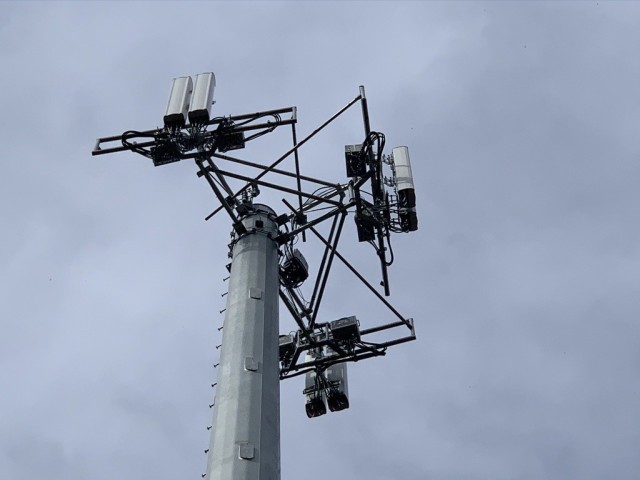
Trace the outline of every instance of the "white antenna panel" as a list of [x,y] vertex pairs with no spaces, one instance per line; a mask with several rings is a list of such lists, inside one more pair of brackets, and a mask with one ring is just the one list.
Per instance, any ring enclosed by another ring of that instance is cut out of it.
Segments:
[[413,178],[408,150],[406,146],[393,148],[393,160],[395,168],[396,182],[396,186],[398,197],[398,211],[402,231],[407,232],[418,230],[418,221],[416,211],[416,197]]
[[398,191],[410,189],[414,189],[414,185],[412,172],[408,149],[406,146],[402,146],[393,148],[393,159],[395,167],[395,171]]
[[165,127],[184,127],[186,123],[187,112],[192,91],[192,78],[188,77],[179,77],[174,79],[164,120]]
[[215,75],[211,72],[207,72],[196,75],[194,87],[188,114],[190,124],[201,124],[206,123],[210,120],[210,116],[213,100],[213,96],[215,85]]

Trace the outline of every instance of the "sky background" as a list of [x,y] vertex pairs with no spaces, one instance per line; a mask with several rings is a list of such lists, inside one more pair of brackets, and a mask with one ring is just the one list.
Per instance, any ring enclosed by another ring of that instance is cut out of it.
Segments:
[[[388,147],[409,145],[418,197],[419,232],[394,237],[396,261],[390,271],[393,305],[416,322],[418,341],[390,349],[387,357],[349,365],[351,409],[307,420],[300,378],[282,382],[282,479],[422,480],[631,479],[640,478],[640,153],[638,129],[640,125],[640,4],[632,2],[238,2],[3,2],[0,11],[0,87],[2,164],[0,261],[0,478],[15,480],[199,479],[205,469],[215,369],[224,301],[229,221],[222,216],[202,220],[218,203],[189,161],[156,168],[147,159],[130,153],[91,158],[95,138],[161,125],[172,78],[212,70],[217,77],[215,113],[226,115],[297,105],[299,138],[308,133],[358,94],[358,85],[366,86],[373,129],[386,133]],[[343,147],[363,140],[360,113],[355,109],[300,150],[303,173],[344,181]],[[348,271],[336,264],[320,315],[325,320],[355,314],[366,327],[391,320]],[[351,218],[341,249],[375,284],[379,278],[373,250],[356,242]],[[267,162],[290,146],[288,135],[276,133],[241,152],[244,158]],[[310,242],[300,248],[313,264],[322,248]],[[295,328],[282,308],[281,333]]]

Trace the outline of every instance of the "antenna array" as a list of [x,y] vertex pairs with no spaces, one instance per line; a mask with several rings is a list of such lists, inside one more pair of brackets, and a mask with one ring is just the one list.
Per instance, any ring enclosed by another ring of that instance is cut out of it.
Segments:
[[[306,413],[311,418],[330,412],[349,408],[346,363],[385,355],[389,347],[415,340],[414,322],[397,311],[385,297],[390,295],[388,268],[392,263],[391,233],[417,231],[416,199],[408,147],[395,147],[389,155],[384,154],[385,134],[371,130],[364,87],[360,87],[359,95],[299,142],[296,133],[297,115],[296,106],[240,115],[212,116],[215,75],[209,72],[195,76],[174,78],[163,127],[144,131],[129,130],[120,135],[97,139],[92,155],[131,151],[151,159],[155,166],[191,159],[196,163],[198,176],[206,180],[220,204],[205,220],[224,210],[230,218],[233,226],[229,269],[233,278],[234,246],[254,235],[265,235],[274,244],[280,258],[276,274],[279,279],[277,295],[297,325],[297,331],[279,336],[276,364],[264,365],[265,375],[268,368],[277,369],[280,380],[305,374]],[[335,182],[303,175],[300,170],[299,149],[355,104],[361,105],[365,139],[360,143],[345,146],[344,161],[347,181]],[[350,311],[342,318],[319,321],[319,311],[331,270],[337,258],[386,307],[393,321],[371,325],[373,319],[360,319]],[[374,247],[381,269],[383,295],[337,250],[348,212],[353,213],[359,242],[368,243]],[[293,144],[269,165],[229,155],[264,135],[288,126]],[[308,234],[314,236],[323,247],[323,255],[315,278],[310,279],[308,262],[294,244],[300,236],[305,242]],[[283,199],[286,212],[277,216],[271,208],[253,203],[262,188],[285,192],[296,200]],[[252,442],[243,442],[237,458],[255,462]],[[383,341],[368,341],[370,335],[384,333],[389,334],[405,328],[406,334],[392,336]],[[283,180],[295,178],[296,188],[290,188],[278,181],[265,181],[267,175]],[[312,283],[312,293],[308,302],[302,294],[299,287],[306,282]],[[262,290],[248,287],[240,281],[241,288],[248,288],[252,299],[262,300]],[[331,225],[328,238],[321,234],[316,227],[325,222]],[[254,475],[231,473],[228,478],[259,478],[260,472]],[[289,156],[294,158],[293,170],[280,166]],[[223,471],[213,464],[210,456],[209,474]],[[230,184],[239,180],[242,186],[234,190]],[[314,187],[311,192],[302,188],[303,183]],[[247,167],[258,172],[254,175],[246,174]],[[277,322],[277,312],[275,320],[265,317],[264,322]],[[275,468],[279,479],[279,457]]]

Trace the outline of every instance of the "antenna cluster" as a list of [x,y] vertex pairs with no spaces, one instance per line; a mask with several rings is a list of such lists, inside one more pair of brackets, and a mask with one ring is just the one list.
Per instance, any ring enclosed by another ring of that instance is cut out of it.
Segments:
[[[189,76],[174,79],[162,127],[146,131],[126,130],[124,134],[97,139],[93,155],[131,151],[148,158],[157,166],[188,159],[195,160],[197,175],[207,181],[220,204],[205,220],[224,210],[232,220],[234,231],[232,244],[244,236],[261,230],[259,226],[251,229],[242,220],[255,211],[253,200],[265,188],[282,192],[292,197],[283,200],[286,212],[274,218],[278,232],[273,236],[279,248],[279,297],[298,327],[296,331],[279,336],[279,379],[305,375],[306,412],[310,418],[349,407],[346,363],[385,355],[389,347],[416,339],[414,322],[397,311],[385,297],[390,295],[388,268],[394,261],[391,239],[392,233],[417,231],[416,195],[408,148],[403,146],[393,148],[391,154],[385,155],[385,134],[370,129],[368,107],[364,87],[360,87],[359,95],[299,142],[296,133],[297,113],[296,106],[240,115],[212,116],[215,75],[209,72],[197,75],[194,82]],[[345,181],[332,181],[301,174],[299,154],[300,148],[355,104],[361,104],[365,138],[359,143],[344,146]],[[351,312],[345,312],[346,317],[320,322],[319,312],[331,269],[335,262],[341,262],[385,306],[395,320],[381,324],[382,312],[375,318],[358,318]],[[382,294],[337,249],[348,213],[353,214],[358,241],[372,245],[380,263]],[[227,152],[241,149],[250,141],[285,126],[291,127],[292,145],[271,163],[265,164],[231,155]],[[308,235],[316,238],[325,250],[314,278],[297,242],[300,238],[306,243]],[[369,335],[394,332],[406,328],[408,333],[381,341],[369,341]],[[295,189],[277,180],[267,181],[265,175],[296,181]],[[316,227],[325,221],[331,224],[328,237],[320,233]],[[293,168],[285,169],[281,165],[289,156],[294,158]],[[312,295],[307,299],[300,288],[308,282]],[[246,167],[255,169],[256,175],[246,174]]]

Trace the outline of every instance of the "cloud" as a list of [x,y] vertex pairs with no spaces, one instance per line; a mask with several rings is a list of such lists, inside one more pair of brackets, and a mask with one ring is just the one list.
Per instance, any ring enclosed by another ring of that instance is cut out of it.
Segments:
[[[638,468],[638,419],[637,286],[639,282],[637,158],[637,5],[630,3],[503,3],[338,2],[7,3],[0,25],[0,54],[6,74],[0,80],[0,97],[5,119],[0,135],[4,157],[0,210],[5,226],[2,237],[0,379],[6,387],[1,409],[0,476],[23,480],[46,468],[51,479],[195,477],[203,473],[218,352],[229,224],[222,216],[202,222],[217,203],[193,166],[184,162],[155,170],[146,159],[127,154],[90,158],[95,137],[158,126],[172,77],[214,70],[217,76],[216,111],[225,115],[293,105],[299,106],[298,137],[308,134],[366,86],[373,127],[387,134],[387,146],[409,145],[416,178],[420,231],[394,238],[395,263],[391,269],[393,305],[416,320],[418,341],[391,349],[385,358],[349,365],[351,409],[312,420],[305,418],[300,379],[282,382],[282,478],[384,478],[423,479],[634,478]],[[342,146],[362,141],[361,113],[355,109],[300,150],[303,172],[337,181],[343,180]],[[321,313],[325,319],[355,313],[364,325],[382,321],[382,309],[345,269],[336,263]],[[342,251],[376,284],[379,274],[372,249],[354,242],[352,218],[346,220]],[[289,147],[288,139],[274,135],[240,153],[248,159],[266,160]],[[319,244],[298,245],[315,266],[322,251]],[[281,331],[294,328],[283,312]]]

